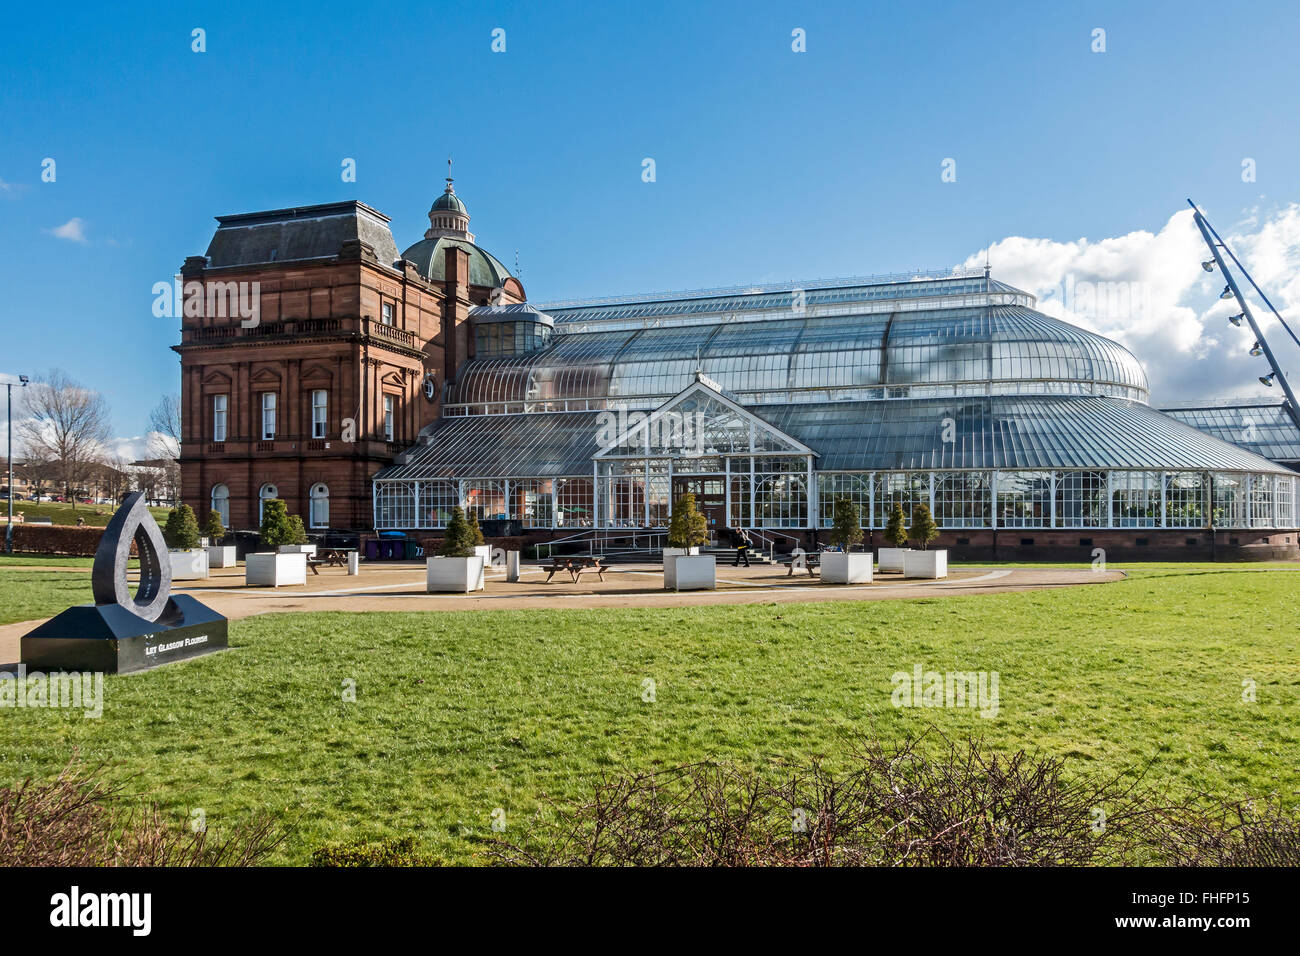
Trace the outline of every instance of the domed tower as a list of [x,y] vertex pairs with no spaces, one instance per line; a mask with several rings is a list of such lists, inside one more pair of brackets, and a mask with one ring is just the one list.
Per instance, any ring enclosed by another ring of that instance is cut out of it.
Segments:
[[428,213],[430,228],[424,233],[426,240],[447,237],[473,242],[475,236],[468,231],[470,217],[463,201],[455,194],[453,177],[451,175],[451,160],[449,158],[445,192],[436,199]]
[[402,252],[402,258],[414,264],[421,276],[433,282],[447,282],[446,259],[449,250],[462,250],[467,257],[466,269],[460,280],[479,290],[470,296],[475,304],[485,304],[489,301],[497,301],[494,290],[502,290],[498,295],[503,302],[523,301],[525,297],[522,285],[499,259],[474,243],[475,236],[468,231],[470,216],[465,204],[455,192],[449,161],[449,171],[444,192],[433,203],[428,214],[430,225],[423,238]]

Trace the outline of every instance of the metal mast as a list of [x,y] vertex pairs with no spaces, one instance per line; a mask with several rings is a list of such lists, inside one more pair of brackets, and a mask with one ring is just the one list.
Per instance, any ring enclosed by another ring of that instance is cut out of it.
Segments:
[[1195,203],[1188,199],[1189,204],[1193,208],[1195,221],[1217,265],[1225,278],[1227,285],[1225,292],[1231,291],[1256,338],[1258,344],[1286,397],[1286,405],[1289,415],[1300,428],[1300,405],[1263,334],[1258,325],[1251,309],[1224,260],[1221,250],[1226,251],[1236,265],[1256,289],[1259,287],[1227,245],[1213,229]]

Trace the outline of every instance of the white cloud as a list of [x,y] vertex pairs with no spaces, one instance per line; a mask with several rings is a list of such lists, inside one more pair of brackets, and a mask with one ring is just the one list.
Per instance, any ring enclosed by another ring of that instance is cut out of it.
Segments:
[[[1137,356],[1147,370],[1154,404],[1258,395],[1281,399],[1280,390],[1261,387],[1256,378],[1268,370],[1265,360],[1247,355],[1253,339],[1248,329],[1229,326],[1225,318],[1236,311],[1236,302],[1217,298],[1225,282],[1217,271],[1208,275],[1199,264],[1209,256],[1189,209],[1175,213],[1156,234],[1142,230],[1111,238],[1064,242],[1015,236],[1004,239],[970,257],[964,265],[980,267],[988,253],[995,277],[1039,296],[1038,310],[1119,341]],[[1300,299],[1300,205],[1294,204],[1268,213],[1258,208],[1246,211],[1234,231],[1220,226],[1220,232],[1294,329],[1298,326]],[[1252,299],[1252,309],[1289,379],[1292,368],[1300,378],[1300,363],[1294,343],[1263,304]]]
[[85,221],[79,217],[73,217],[64,224],[46,231],[58,238],[83,243],[88,242],[85,233]]

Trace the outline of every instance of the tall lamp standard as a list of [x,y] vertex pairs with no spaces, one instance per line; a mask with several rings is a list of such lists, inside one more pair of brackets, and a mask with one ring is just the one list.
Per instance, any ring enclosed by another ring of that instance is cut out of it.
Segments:
[[[14,491],[12,425],[12,390],[15,384],[11,382],[7,383],[7,406],[8,484],[7,490],[8,506],[8,518],[5,537],[5,551],[12,553],[13,520],[14,514],[13,495]],[[20,375],[19,379],[20,387],[26,387],[29,381],[28,376]]]

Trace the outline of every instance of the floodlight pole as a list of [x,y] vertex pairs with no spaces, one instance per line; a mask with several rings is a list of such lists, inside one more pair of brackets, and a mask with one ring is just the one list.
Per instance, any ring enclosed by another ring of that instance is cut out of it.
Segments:
[[1286,397],[1287,409],[1293,421],[1300,427],[1300,405],[1263,334],[1259,327],[1251,310],[1235,279],[1227,267],[1220,250],[1227,250],[1243,273],[1250,277],[1245,269],[1222,240],[1216,241],[1212,236],[1213,231],[1199,208],[1189,199],[1194,212],[1195,221],[1211,253],[1256,337],[1258,343]]

